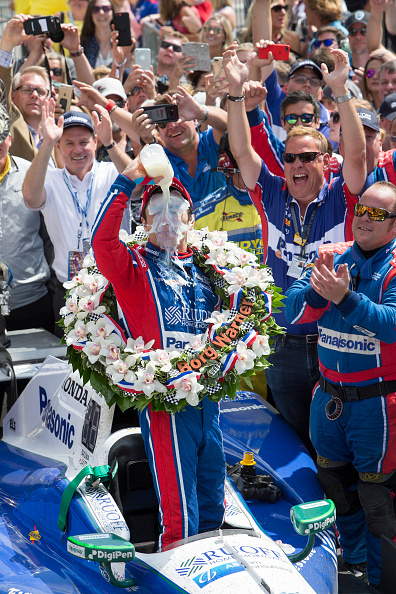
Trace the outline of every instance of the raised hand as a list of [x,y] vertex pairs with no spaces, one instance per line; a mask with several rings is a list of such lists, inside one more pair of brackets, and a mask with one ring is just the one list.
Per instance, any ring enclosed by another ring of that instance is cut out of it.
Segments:
[[78,27],[70,23],[66,24],[62,24],[61,27],[64,34],[64,38],[60,44],[61,45],[70,52],[73,53],[78,51],[80,46],[80,37]]
[[247,112],[252,110],[263,101],[266,99],[267,94],[267,90],[260,81],[248,81],[244,84],[245,94],[245,108]]
[[9,20],[5,28],[2,36],[0,42],[0,47],[3,51],[10,52],[16,47],[21,44],[25,40],[30,37],[25,34],[23,26],[24,22],[32,18],[30,15],[18,14]]
[[56,123],[55,116],[55,101],[51,98],[44,100],[42,107],[41,128],[43,139],[43,143],[51,145],[55,145],[59,141],[62,136],[63,132],[63,116],[59,117]]
[[236,54],[237,43],[234,42],[223,54],[223,65],[227,80],[229,84],[229,91],[230,95],[242,95],[243,84],[248,80],[249,74],[249,69],[256,54],[252,53],[245,64],[240,62]]
[[152,122],[148,115],[144,112],[143,108],[138,108],[132,115],[132,125],[138,137],[142,139],[142,141],[148,144],[152,143],[155,137],[154,133],[156,129],[156,125],[152,123]]
[[345,94],[345,84],[348,79],[350,70],[349,57],[347,53],[340,49],[331,48],[330,50],[335,59],[335,68],[333,72],[329,73],[326,65],[322,63],[321,67],[325,83],[330,87],[335,96],[341,96]]
[[91,114],[95,132],[98,138],[104,146],[108,146],[113,142],[112,133],[112,124],[109,116],[107,111],[100,105],[96,104]]
[[[176,103],[178,107],[179,115],[179,121],[182,122],[191,121],[197,119],[202,119],[206,112],[202,106],[182,87],[178,85],[177,89],[179,94],[174,95],[173,99]],[[172,101],[172,99],[168,94],[167,99]]]
[[97,104],[104,107],[108,104],[108,99],[103,96],[100,92],[95,89],[90,85],[74,80],[73,85],[77,87],[81,92],[80,100],[77,105],[80,106],[84,106],[91,110],[95,109],[95,105]]

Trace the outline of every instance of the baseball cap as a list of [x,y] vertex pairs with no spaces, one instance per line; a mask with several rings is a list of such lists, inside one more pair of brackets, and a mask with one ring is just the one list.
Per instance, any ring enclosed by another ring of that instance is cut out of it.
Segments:
[[110,95],[118,95],[121,99],[126,100],[127,96],[122,84],[120,80],[112,78],[106,77],[98,80],[94,82],[92,86],[101,93],[104,97],[108,97]]
[[389,120],[393,120],[396,115],[396,93],[392,93],[384,98],[379,108],[378,112],[380,116]]
[[349,15],[345,22],[345,27],[349,30],[352,26],[353,24],[358,23],[362,23],[366,25],[367,25],[369,20],[370,14],[369,12],[362,10],[358,10]]
[[0,144],[2,144],[10,134],[10,119],[8,115],[7,111],[4,106],[0,103]]
[[[173,177],[172,182],[170,187],[170,191],[174,190],[178,191],[190,204],[192,210],[193,208],[193,204],[191,198],[189,194],[181,182],[177,178]],[[154,185],[150,184],[152,185],[147,185],[142,197],[141,213],[143,213],[146,205],[149,199],[154,192],[162,188],[158,185]]]
[[299,69],[304,68],[308,68],[312,69],[319,77],[321,81],[323,78],[322,72],[320,67],[314,62],[311,60],[306,59],[308,60],[302,60],[294,63],[291,68],[288,75],[288,79],[293,74]]
[[94,128],[91,119],[89,115],[83,112],[69,111],[64,114],[64,121],[63,128],[65,129],[69,127],[76,126],[80,126],[88,128],[92,132],[94,132]]
[[358,108],[357,111],[359,117],[363,126],[369,127],[377,132],[379,132],[379,124],[378,120],[377,115],[375,112],[367,110],[363,108]]

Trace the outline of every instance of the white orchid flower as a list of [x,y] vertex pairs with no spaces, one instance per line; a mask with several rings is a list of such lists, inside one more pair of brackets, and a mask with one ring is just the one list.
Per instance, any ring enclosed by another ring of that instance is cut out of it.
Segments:
[[211,248],[208,255],[209,256],[206,261],[207,264],[210,264],[218,266],[222,268],[226,266],[227,264],[227,255],[223,248],[219,248],[211,247]]
[[108,348],[108,349],[106,357],[106,365],[110,365],[116,361],[120,358],[120,349],[113,345]]
[[[134,241],[133,235],[129,235],[126,230],[121,229],[119,232],[119,238],[122,242],[126,244],[131,243]],[[141,227],[137,227],[136,232],[140,229],[144,232],[143,233],[145,232],[143,226],[139,226]]]
[[99,315],[105,312],[106,308],[100,305],[100,295],[97,293],[88,297],[82,297],[79,302],[79,311],[77,314],[77,319],[84,319],[87,315],[91,314],[95,314]]
[[227,263],[236,266],[253,265],[257,260],[257,256],[254,254],[241,249],[235,249],[227,254]]
[[88,297],[93,294],[98,293],[102,293],[107,286],[108,282],[102,275],[98,274],[86,274],[83,279],[84,283],[75,288],[75,292],[80,296],[84,297]]
[[274,279],[272,275],[271,270],[267,268],[263,268],[258,271],[260,280],[259,285],[261,291],[266,291],[268,287],[269,284],[274,283]]
[[200,248],[201,246],[203,233],[202,230],[197,230],[193,229],[188,231],[188,243],[196,247]]
[[95,322],[91,321],[86,324],[87,330],[92,336],[96,340],[100,339],[105,339],[110,338],[111,342],[116,346],[120,346],[121,342],[121,338],[114,332],[114,328],[111,324],[107,322],[105,318],[101,318]]
[[78,295],[72,294],[67,298],[65,306],[60,309],[60,315],[64,317],[64,323],[66,327],[70,325],[75,319],[77,313],[79,309],[78,300]]
[[226,231],[221,231],[215,230],[213,231],[209,231],[207,232],[207,236],[208,240],[212,242],[214,246],[221,247],[230,242],[228,242],[228,235]]
[[68,334],[66,337],[66,341],[67,345],[83,342],[87,339],[87,332],[85,324],[81,321],[77,321],[74,327]]
[[164,350],[159,349],[150,353],[150,359],[153,364],[160,367],[160,371],[169,372],[172,368],[171,359],[181,356],[177,351],[168,352]]
[[186,376],[175,381],[174,386],[176,389],[176,398],[179,400],[186,399],[188,403],[192,406],[197,406],[200,400],[198,395],[200,391],[204,389],[204,387],[198,383],[197,374],[195,373],[191,373]]
[[246,277],[243,269],[239,267],[234,267],[231,272],[226,272],[224,276],[224,280],[230,285],[228,288],[228,292],[230,295],[238,292],[241,288],[245,286],[245,281]]
[[247,348],[246,344],[240,341],[236,347],[237,359],[235,366],[236,371],[240,375],[245,371],[253,368],[254,364],[254,360],[257,355],[252,350]]
[[269,355],[270,353],[270,348],[269,344],[268,337],[264,335],[257,335],[256,339],[255,340],[252,345],[252,348],[257,357],[260,357],[264,355]]
[[138,391],[143,391],[147,396],[151,396],[154,391],[159,392],[165,393],[168,389],[155,378],[156,367],[153,362],[150,361],[145,368],[139,369],[136,374],[137,379],[134,383],[134,389]]
[[102,348],[100,344],[96,343],[97,342],[88,341],[82,350],[87,356],[89,360],[92,364],[98,361],[101,354],[101,352]]
[[139,353],[143,352],[141,351],[149,350],[152,346],[156,340],[152,340],[145,344],[143,339],[141,336],[136,339],[128,338],[126,348],[125,346],[124,352]]
[[136,380],[136,376],[134,372],[130,370],[126,362],[121,359],[119,359],[106,367],[106,372],[111,378],[114,384],[124,381],[135,384]]
[[64,282],[62,286],[68,290],[72,289],[83,283],[85,274],[87,274],[87,269],[83,268],[69,281]]
[[83,267],[86,268],[90,268],[96,266],[96,262],[94,257],[92,249],[90,249],[90,250],[85,257],[83,261]]
[[232,317],[229,310],[224,310],[221,312],[217,311],[213,311],[210,318],[206,319],[206,322],[214,324],[213,325],[213,329],[216,329],[220,327],[224,324]]

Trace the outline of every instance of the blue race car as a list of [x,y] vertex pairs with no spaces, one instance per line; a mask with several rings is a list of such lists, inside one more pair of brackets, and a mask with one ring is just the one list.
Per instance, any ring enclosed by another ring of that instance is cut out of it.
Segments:
[[222,401],[220,421],[230,475],[226,480],[226,512],[222,529],[177,542],[160,553],[156,552],[158,532],[158,506],[139,428],[127,414],[117,419],[103,397],[82,381],[66,362],[49,356],[4,418],[0,473],[0,591],[9,594],[93,594],[125,591],[143,593],[213,593],[332,594],[337,593],[337,561],[333,523],[335,518],[333,502],[322,499],[323,492],[317,480],[313,462],[295,434],[266,402],[253,393],[240,392],[235,400]]

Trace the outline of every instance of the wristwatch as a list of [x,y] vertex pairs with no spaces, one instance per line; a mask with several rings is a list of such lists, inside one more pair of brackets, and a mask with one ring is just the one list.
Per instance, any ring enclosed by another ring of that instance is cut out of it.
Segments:
[[353,97],[351,92],[349,90],[348,93],[345,95],[338,97],[334,97],[334,99],[337,104],[345,102],[351,100],[352,98]]

